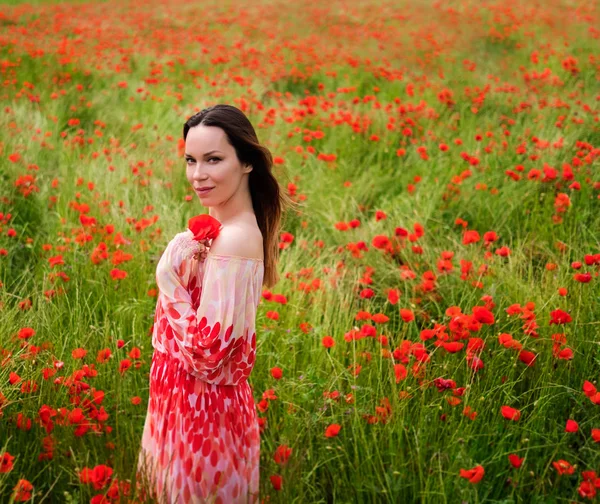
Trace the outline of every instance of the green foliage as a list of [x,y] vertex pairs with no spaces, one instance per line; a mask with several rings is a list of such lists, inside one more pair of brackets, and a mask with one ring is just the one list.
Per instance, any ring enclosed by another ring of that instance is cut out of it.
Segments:
[[[600,454],[589,432],[600,427],[598,408],[581,390],[585,380],[596,382],[600,367],[598,338],[600,295],[597,264],[580,269],[593,273],[590,283],[576,282],[571,264],[599,251],[598,162],[578,141],[599,147],[593,40],[570,9],[571,46],[555,41],[551,24],[529,18],[530,31],[518,27],[509,4],[503,11],[476,4],[481,26],[471,20],[455,35],[452,8],[373,6],[366,2],[309,8],[265,2],[282,23],[276,30],[257,8],[228,2],[208,7],[151,5],[140,27],[130,5],[102,23],[92,9],[49,41],[42,56],[12,41],[23,27],[55,18],[50,2],[35,1],[41,8],[0,18],[0,25],[10,32],[0,49],[6,67],[0,181],[0,212],[11,217],[0,225],[0,313],[0,404],[0,449],[15,456],[13,471],[0,474],[0,500],[7,502],[19,478],[34,484],[34,501],[84,503],[99,493],[78,479],[81,469],[106,463],[135,490],[137,454],[147,409],[156,264],[165,246],[202,209],[192,192],[176,150],[183,123],[196,109],[215,102],[245,104],[258,135],[284,163],[273,168],[284,192],[292,182],[304,199],[301,213],[287,212],[281,229],[295,238],[280,254],[280,282],[269,291],[287,296],[284,305],[262,299],[257,316],[257,361],[250,380],[257,404],[269,388],[277,395],[259,415],[267,422],[261,437],[261,497],[273,502],[480,502],[515,503],[579,501],[580,472],[599,468]],[[491,296],[495,323],[472,329],[468,336],[483,340],[482,369],[473,371],[464,348],[455,354],[421,337],[423,330],[452,323],[456,306],[467,314],[484,303],[483,295]],[[39,422],[41,407],[70,412],[97,391],[105,392],[93,408],[104,408],[111,431],[76,435],[74,426],[56,421],[51,434]],[[532,303],[538,335],[526,334],[522,317],[505,312],[510,305]],[[519,352],[499,345],[499,334],[509,334],[537,357],[532,367],[519,360]],[[406,342],[427,347],[429,360],[419,375],[414,350],[389,357]],[[523,72],[548,67],[563,83],[524,82]],[[54,48],[64,41],[89,51],[86,58],[66,62]],[[101,54],[95,22],[108,24],[119,35],[135,28],[132,37],[114,35]],[[535,67],[531,62],[531,51],[552,43],[561,51]],[[553,336],[564,332],[573,360],[558,359],[553,352]],[[497,232],[498,241],[463,244],[464,231]],[[529,180],[528,173],[548,165],[559,171],[556,181]],[[139,365],[119,374],[119,364],[136,346],[142,353]],[[482,482],[472,485],[458,474],[480,464],[486,469]],[[572,190],[560,174],[564,163],[572,164],[581,188]],[[567,310],[574,320],[565,326],[549,325],[551,310]],[[560,63],[567,53],[577,54],[580,73],[569,76]],[[374,238],[392,237],[397,248],[392,256],[375,247]],[[573,475],[558,475],[551,462],[563,459],[578,467]],[[436,389],[435,378],[453,379],[463,395]],[[507,404],[523,412],[518,423],[502,419],[500,407]],[[287,464],[276,464],[273,452],[283,444],[293,449]],[[51,460],[39,460],[46,435],[57,443]],[[555,223],[557,195],[568,194],[570,205]],[[25,195],[16,181],[28,174],[38,189]],[[474,113],[474,88],[492,88]],[[441,89],[452,89],[454,105],[446,107],[437,97]],[[512,452],[526,459],[521,469],[513,469],[507,458]],[[16,336],[24,326],[37,331],[28,344]],[[421,224],[424,236],[396,239],[397,227],[412,235]],[[356,316],[360,312],[389,317],[385,324]],[[293,40],[316,46],[315,53],[293,49]],[[343,426],[336,438],[323,435],[331,423]],[[351,338],[371,324],[377,337]],[[519,182],[505,174],[519,164],[524,166]],[[567,418],[579,421],[577,433],[564,432]],[[274,491],[269,476],[282,475],[282,490]],[[399,309],[412,309],[416,320],[405,323]],[[383,70],[403,73],[402,80],[385,80]],[[225,47],[231,49],[227,63],[214,60]],[[394,364],[404,364],[407,376],[397,380]],[[354,220],[360,224],[341,232],[335,225]],[[18,418],[33,421],[30,431],[17,427]],[[133,257],[120,263],[113,262],[117,250]],[[113,268],[128,272],[122,281],[111,278]],[[511,31],[505,38],[490,35],[489,28]],[[80,376],[81,391],[72,379],[84,369],[98,371]],[[390,303],[389,289],[400,290],[399,302]],[[269,370],[281,367],[284,378],[275,381]],[[324,349],[323,337],[332,336],[336,346]],[[472,273],[463,279],[461,267],[470,262]],[[97,355],[107,348],[112,356],[104,363]],[[465,71],[463,60],[476,62],[476,70]],[[535,145],[532,136],[551,143],[548,148]],[[72,356],[79,347],[88,352],[81,360]],[[495,252],[504,245],[511,251],[505,258]],[[452,253],[450,270],[439,261]],[[317,100],[312,106],[302,102],[309,94]],[[552,107],[557,96],[569,106]],[[335,155],[335,161],[319,159],[319,154]],[[477,414],[473,420],[464,413],[467,406]],[[461,154],[478,157],[473,166]],[[317,130],[323,138],[304,138]],[[84,226],[82,216],[97,220]]]

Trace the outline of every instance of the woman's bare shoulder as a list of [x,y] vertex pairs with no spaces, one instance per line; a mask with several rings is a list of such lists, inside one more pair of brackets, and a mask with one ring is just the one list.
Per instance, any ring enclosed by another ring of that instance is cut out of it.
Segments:
[[221,229],[218,236],[212,241],[210,249],[212,254],[229,255],[263,259],[263,238],[259,227],[248,223],[241,222],[224,225]]

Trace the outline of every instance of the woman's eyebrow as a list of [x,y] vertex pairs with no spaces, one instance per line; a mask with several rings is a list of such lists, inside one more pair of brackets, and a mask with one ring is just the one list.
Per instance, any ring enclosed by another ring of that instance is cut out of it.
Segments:
[[[221,152],[217,150],[213,150],[204,154],[204,156],[206,156],[216,152]],[[189,154],[187,154],[186,152],[185,157],[189,157],[193,159],[193,156]]]

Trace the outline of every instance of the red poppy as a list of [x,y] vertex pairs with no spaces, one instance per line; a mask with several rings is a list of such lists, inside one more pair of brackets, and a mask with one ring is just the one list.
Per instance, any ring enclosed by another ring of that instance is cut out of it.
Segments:
[[593,499],[596,494],[595,483],[588,481],[582,481],[579,486],[578,491],[581,497],[586,498]]
[[464,343],[455,341],[453,342],[443,342],[442,345],[447,352],[451,353],[455,353],[459,351],[464,347]]
[[131,367],[131,363],[130,359],[122,359],[120,362],[119,371],[121,374],[122,375],[124,374],[127,369]]
[[488,310],[487,308],[479,306],[475,306],[472,310],[474,319],[478,322],[485,324],[494,324],[494,317],[493,313]]
[[31,493],[33,489],[33,485],[28,480],[24,479],[19,479],[17,483],[13,489],[14,494],[13,494],[15,502],[21,502],[26,501],[31,499]]
[[193,238],[196,241],[201,241],[207,239],[213,239],[217,237],[221,228],[221,224],[218,220],[207,214],[203,214],[191,218],[188,222],[188,227],[194,235]]
[[511,407],[506,405],[505,405],[501,407],[501,413],[503,417],[509,420],[517,421],[521,418],[521,414],[520,410]]
[[569,313],[559,309],[550,312],[551,318],[549,325],[556,324],[565,324],[571,322],[572,319]]
[[586,272],[587,273],[576,273],[573,278],[577,281],[581,283],[588,283],[591,281],[592,277],[590,273]]
[[101,490],[105,485],[111,481],[112,477],[113,469],[107,465],[101,464],[91,468],[85,467],[80,471],[79,476],[80,482],[87,484],[92,483],[94,490]]
[[462,403],[462,400],[460,398],[453,396],[449,396],[451,397],[446,397],[446,400],[449,405],[453,407],[457,406]]
[[278,491],[281,490],[282,482],[282,477],[279,475],[271,475],[270,478],[271,483],[274,489]]
[[586,396],[591,397],[597,393],[597,390],[595,386],[590,382],[586,380],[583,385],[583,390]]
[[570,433],[577,432],[579,428],[578,423],[572,419],[568,419],[566,422],[565,431]]
[[555,468],[560,475],[565,474],[569,475],[573,474],[575,469],[568,461],[560,459],[561,460],[551,462]]
[[274,453],[274,460],[276,464],[282,465],[286,463],[293,450],[286,445],[281,445],[277,447]]
[[408,374],[406,367],[402,364],[398,363],[394,365],[394,370],[396,383],[398,383],[406,378]]
[[340,431],[341,427],[339,424],[332,424],[327,427],[327,428],[325,432],[325,436],[328,437],[336,437]]
[[520,468],[524,460],[524,458],[519,458],[519,456],[515,454],[509,454],[508,457],[509,461],[514,468]]
[[530,351],[525,350],[521,350],[518,358],[528,366],[532,366],[534,363],[537,357],[537,355]]
[[322,339],[322,343],[325,348],[330,348],[334,346],[335,344],[335,340],[330,336],[324,336]]
[[13,464],[14,456],[7,452],[3,452],[5,453],[0,454],[0,473],[7,473],[13,470]]
[[473,468],[466,470],[461,468],[459,475],[464,478],[468,479],[470,483],[474,484],[480,482],[483,477],[485,473],[484,468],[480,465],[478,465]]
[[36,334],[36,332],[33,328],[29,327],[25,327],[20,329],[18,334],[18,338],[23,339],[27,339],[31,337]]
[[108,361],[112,354],[111,350],[109,348],[105,348],[98,351],[97,358],[97,362],[102,363],[104,363]]

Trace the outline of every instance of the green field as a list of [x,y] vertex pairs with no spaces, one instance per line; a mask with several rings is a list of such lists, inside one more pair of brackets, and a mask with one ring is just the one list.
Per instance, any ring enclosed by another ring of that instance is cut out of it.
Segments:
[[[298,204],[283,217],[278,284],[264,290],[257,317],[257,360],[250,379],[261,420],[261,502],[335,502],[512,503],[593,502],[600,483],[600,238],[600,6],[597,2],[500,0],[475,2],[312,1],[119,1],[89,3],[5,2],[0,12],[0,381],[0,502],[73,503],[140,502],[135,477],[138,449],[147,408],[152,326],[157,294],[154,270],[165,246],[196,215],[206,212],[186,179],[181,147],[183,122],[195,112],[219,102],[242,108],[275,158],[274,171],[283,189]],[[87,469],[110,467],[108,478],[86,482]]]

